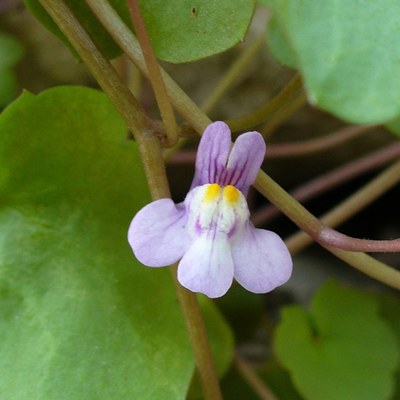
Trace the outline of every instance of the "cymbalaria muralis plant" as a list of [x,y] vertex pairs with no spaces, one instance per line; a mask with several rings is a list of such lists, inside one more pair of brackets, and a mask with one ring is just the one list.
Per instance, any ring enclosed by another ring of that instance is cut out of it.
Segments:
[[[324,1],[246,0],[183,1],[179,0],[24,0],[26,10],[18,1],[4,0],[0,6],[0,399],[58,399],[62,400],[181,399],[230,400],[255,398],[314,400],[360,399],[367,400],[396,400],[400,397],[399,260],[398,183],[400,179],[400,48],[397,43],[400,9],[398,0],[351,2]],[[55,45],[43,28],[24,14],[30,12],[62,41]],[[368,253],[391,252],[390,266]],[[161,66],[165,66],[185,84],[186,93]],[[76,80],[73,71],[87,68],[99,86],[81,72]],[[307,207],[326,214],[316,217],[303,204],[313,199]],[[69,61],[62,46],[70,48],[72,56]],[[356,214],[374,203],[358,220]],[[318,245],[303,253],[312,241]]]

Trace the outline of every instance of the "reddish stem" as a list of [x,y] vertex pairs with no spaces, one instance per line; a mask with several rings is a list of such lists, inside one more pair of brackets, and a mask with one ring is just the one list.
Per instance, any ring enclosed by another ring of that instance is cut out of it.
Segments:
[[[299,186],[289,193],[297,200],[303,202],[313,198],[323,193],[349,181],[354,178],[388,163],[400,156],[400,142],[396,142],[388,146],[365,156],[357,160],[350,162],[316,178],[305,184]],[[260,226],[269,223],[273,219],[281,214],[281,211],[272,205],[268,205],[252,213],[252,222],[256,225]]]
[[279,144],[271,144],[267,150],[267,158],[277,158],[298,156],[305,155],[327,149],[339,145],[371,130],[377,127],[373,125],[368,126],[349,126],[334,132],[328,135],[309,140]]

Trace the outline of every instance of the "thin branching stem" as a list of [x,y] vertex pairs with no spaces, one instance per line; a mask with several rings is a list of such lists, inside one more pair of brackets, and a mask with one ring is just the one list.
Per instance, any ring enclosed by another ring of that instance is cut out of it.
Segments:
[[[103,89],[107,93],[133,133],[138,144],[143,163],[148,181],[150,191],[153,199],[170,197],[170,192],[161,155],[161,146],[153,128],[151,120],[146,117],[140,105],[122,82],[114,69],[94,44],[89,36],[71,11],[62,0],[40,0],[40,2],[72,44],[77,52],[88,67]],[[181,303],[189,334],[195,354],[196,361],[204,387],[205,398],[211,400],[218,400],[222,399],[215,368],[208,343],[207,335],[195,294],[191,293],[180,285],[176,285],[178,297]]]
[[161,73],[160,68],[155,56],[150,39],[147,32],[141,13],[139,5],[137,0],[128,0],[132,20],[134,24],[137,37],[139,41],[147,68],[149,79],[152,85],[166,132],[164,146],[169,147],[175,145],[178,139],[178,129],[171,103],[166,91],[165,85]]
[[[306,155],[325,150],[337,146],[368,132],[376,126],[371,125],[369,126],[352,126],[341,129],[326,136],[321,137],[304,141],[289,142],[287,143],[270,144],[267,149],[266,157],[269,159],[274,158],[286,158]],[[187,150],[170,156],[168,162],[172,164],[181,164],[194,163],[196,156],[196,151],[192,150]]]
[[261,400],[279,400],[276,396],[261,378],[257,374],[254,369],[246,360],[236,353],[234,360],[234,364],[238,372],[251,387]]
[[206,115],[214,109],[216,105],[231,87],[236,83],[237,83],[244,70],[257,53],[258,53],[265,43],[265,32],[262,32],[254,42],[247,47],[231,65],[213,91],[200,107]]
[[[358,159],[349,162],[315,178],[308,182],[302,184],[289,193],[297,200],[301,202],[305,202],[318,196],[365,173],[369,172],[400,157],[400,142],[396,142]],[[270,222],[274,218],[280,215],[281,211],[273,205],[268,205],[252,213],[252,222],[257,226],[261,226]]]
[[336,131],[328,135],[308,140],[277,144],[271,144],[268,148],[268,158],[279,158],[300,156],[307,155],[335,147],[353,139],[377,127],[372,125],[365,126],[349,126]]
[[302,92],[302,80],[299,74],[296,74],[286,86],[275,96],[257,109],[241,117],[229,119],[226,122],[230,127],[233,132],[237,132],[251,129],[256,126],[261,124],[267,120],[280,109],[284,107],[288,102]]
[[307,104],[307,99],[306,94],[302,91],[301,91],[288,100],[286,104],[275,112],[261,127],[259,130],[263,137],[267,139],[272,135],[274,131],[286,121],[297,111]]

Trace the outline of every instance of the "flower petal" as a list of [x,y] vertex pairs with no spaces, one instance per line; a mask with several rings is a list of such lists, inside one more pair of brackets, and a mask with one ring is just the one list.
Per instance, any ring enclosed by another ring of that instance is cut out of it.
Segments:
[[195,173],[191,188],[208,183],[220,183],[220,179],[222,174],[225,169],[226,164],[231,146],[231,133],[229,127],[224,122],[218,121],[209,125],[203,133],[198,149],[196,163]]
[[261,165],[264,159],[266,148],[264,140],[260,133],[256,132],[248,132],[239,136],[234,145],[229,157],[226,170],[222,180],[222,185],[232,185],[238,188],[246,197],[249,187],[253,184],[255,180]]
[[231,245],[231,249],[234,265],[234,274],[235,278],[243,287],[252,292],[257,293],[266,293],[283,284],[290,278],[292,270],[292,260],[289,251],[281,238],[273,232],[255,228],[249,223],[244,229],[242,234],[238,235]]
[[232,284],[233,276],[233,263],[228,240],[225,234],[215,231],[208,231],[206,234],[202,235],[195,241],[179,263],[178,270],[178,279],[181,284],[188,289],[194,292],[199,292],[204,294],[211,298],[215,298],[224,295]]
[[190,240],[185,231],[186,215],[185,207],[181,204],[175,205],[171,199],[160,199],[149,204],[139,211],[133,219],[128,232],[128,240],[137,259],[146,266],[157,267],[167,266],[179,260],[190,246]]

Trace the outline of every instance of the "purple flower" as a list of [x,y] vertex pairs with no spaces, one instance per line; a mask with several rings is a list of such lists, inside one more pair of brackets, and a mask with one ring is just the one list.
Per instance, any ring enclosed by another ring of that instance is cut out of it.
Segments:
[[287,248],[281,238],[273,232],[255,228],[249,220],[249,210],[245,197],[250,186],[254,183],[265,154],[265,143],[259,132],[249,132],[239,136],[231,150],[231,133],[228,126],[222,122],[214,122],[208,126],[202,137],[197,154],[195,174],[191,188],[183,203],[176,204],[170,199],[160,199],[149,204],[137,213],[129,228],[128,239],[135,255],[140,262],[147,266],[156,267],[166,266],[181,260],[178,267],[178,280],[185,287],[194,292],[200,292],[212,298],[223,296],[232,284],[233,278],[246,289],[255,293],[269,292],[289,279],[292,269],[292,260]]

